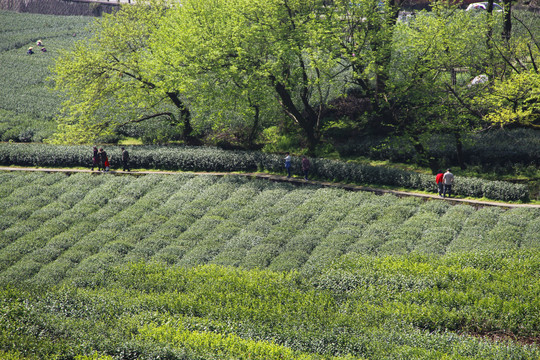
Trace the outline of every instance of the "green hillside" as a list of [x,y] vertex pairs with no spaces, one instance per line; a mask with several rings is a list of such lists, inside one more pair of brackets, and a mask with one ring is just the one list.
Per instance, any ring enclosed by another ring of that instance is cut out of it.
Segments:
[[133,176],[0,173],[0,308],[0,358],[21,359],[340,359],[538,359],[540,351],[536,343],[540,333],[540,256],[540,214],[538,209],[473,208],[468,206],[451,206],[444,202],[382,196],[307,185],[300,187],[233,176],[159,175]]
[[[4,11],[0,11],[0,88],[2,92],[0,99],[0,141],[40,141],[49,136],[56,130],[56,124],[54,119],[60,108],[61,98],[49,89],[50,84],[47,79],[50,75],[50,68],[61,50],[69,48],[75,41],[88,36],[86,28],[93,18],[76,16],[61,16],[30,14],[22,14]],[[43,44],[47,51],[44,54],[36,44],[36,40],[42,40]],[[35,55],[26,55],[28,47],[34,47]]]
[[[322,187],[308,183],[297,185],[250,179],[244,176],[111,174],[23,172],[0,172],[0,360],[53,360],[372,359],[540,359],[540,208],[525,207],[508,210],[497,207],[476,208],[437,200],[424,200]],[[53,134],[62,99],[48,89],[50,68],[61,51],[90,35],[86,27],[94,18],[0,12],[0,142],[0,163],[7,166],[90,167],[91,148],[10,142],[40,142]],[[463,145],[468,171],[456,169],[457,196],[526,202],[538,197],[538,186],[520,182],[538,178],[538,131],[516,129],[465,136]],[[412,189],[435,192],[434,176],[396,168],[366,165],[363,160],[394,161],[410,165],[417,151],[400,137],[355,137],[336,145],[336,157],[347,157],[351,162],[312,157],[310,179]],[[282,154],[168,146],[129,146],[133,168],[184,171],[265,171],[276,174],[284,173]],[[454,165],[453,134],[438,134],[430,141],[432,155]],[[108,145],[112,169],[120,167],[120,150]],[[294,175],[300,175],[300,157],[293,156]],[[42,40],[47,52],[40,52],[35,41]],[[139,130],[130,129],[129,137],[140,137]],[[32,56],[25,53],[30,45],[37,51]],[[118,141],[120,135],[99,141]],[[520,183],[502,182],[503,177]],[[290,152],[298,141],[292,138]]]

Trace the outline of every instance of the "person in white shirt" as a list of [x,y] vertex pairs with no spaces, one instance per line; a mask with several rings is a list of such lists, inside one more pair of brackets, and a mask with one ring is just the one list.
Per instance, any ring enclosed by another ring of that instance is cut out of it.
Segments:
[[286,154],[286,157],[284,158],[285,162],[285,167],[287,171],[287,178],[290,178],[291,176],[291,157],[288,151]]
[[447,192],[448,193],[448,197],[451,197],[452,187],[452,186],[454,182],[454,176],[451,172],[450,169],[447,169],[443,176],[443,182],[444,186],[443,193],[443,197],[446,197]]

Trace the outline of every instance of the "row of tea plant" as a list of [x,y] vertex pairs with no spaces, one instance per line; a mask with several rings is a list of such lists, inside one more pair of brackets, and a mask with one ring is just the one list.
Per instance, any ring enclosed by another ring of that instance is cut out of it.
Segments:
[[[538,340],[540,325],[538,313],[540,289],[538,281],[540,259],[537,251],[514,251],[509,253],[464,253],[441,256],[390,256],[386,257],[352,256],[335,260],[331,266],[321,267],[316,275],[310,276],[294,271],[283,273],[255,269],[249,270],[209,265],[189,268],[146,263],[126,264],[89,274],[86,285],[65,282],[62,286],[44,287],[5,286],[0,292],[0,308],[4,315],[0,319],[0,353],[12,359],[311,359],[537,359],[540,355],[540,347],[525,343]],[[499,337],[498,342],[490,338],[495,334]]]
[[[227,172],[264,170],[276,173],[284,173],[283,156],[258,152],[236,151],[227,151],[214,148],[138,146],[129,148],[132,168],[192,171]],[[367,165],[317,158],[311,160],[311,176],[318,179],[340,181],[353,183],[401,187],[436,193],[434,176],[393,168]],[[87,146],[58,146],[38,144],[6,144],[0,144],[0,165],[8,165],[49,167],[91,167],[92,149]],[[453,190],[461,196],[508,201],[529,201],[529,192],[527,185],[498,181],[491,181],[474,178],[458,177]],[[121,168],[121,152],[119,147],[114,150],[106,149],[113,168]],[[301,158],[292,157],[292,170],[297,175],[301,176]]]

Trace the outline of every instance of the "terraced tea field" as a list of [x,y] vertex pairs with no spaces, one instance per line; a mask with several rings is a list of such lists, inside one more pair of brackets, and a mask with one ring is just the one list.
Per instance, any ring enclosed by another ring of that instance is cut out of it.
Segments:
[[[24,142],[37,141],[52,135],[57,125],[54,119],[58,115],[62,98],[50,89],[53,84],[49,79],[51,73],[50,69],[53,65],[60,52],[70,48],[76,40],[81,40],[89,35],[86,28],[93,19],[89,17],[71,16],[60,16],[16,13],[0,10],[0,87],[2,91],[0,98],[0,141],[7,141],[11,140]],[[36,45],[36,40],[42,40],[47,51],[42,53]],[[32,56],[26,54],[28,47],[34,47],[35,52]]]
[[444,202],[382,196],[307,185],[300,187],[232,176],[165,175],[117,176],[106,174],[60,174],[0,172],[0,284],[0,357],[15,359],[283,359],[410,359],[423,358],[444,359],[537,359],[540,324],[540,210],[534,209],[473,208],[465,205],[452,206]]

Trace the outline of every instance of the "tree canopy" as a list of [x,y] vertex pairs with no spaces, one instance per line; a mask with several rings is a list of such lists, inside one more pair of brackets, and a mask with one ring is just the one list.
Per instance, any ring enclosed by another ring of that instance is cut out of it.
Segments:
[[150,35],[157,30],[169,6],[165,1],[156,0],[144,6],[126,6],[113,15],[108,14],[93,23],[93,37],[77,42],[75,48],[64,52],[57,61],[52,73],[56,89],[66,93],[69,99],[63,104],[64,116],[59,119],[59,131],[55,140],[59,142],[82,143],[92,141],[100,134],[111,132],[124,124],[162,117],[167,118],[172,125],[182,123],[185,137],[191,136],[190,113],[187,107],[182,86],[166,87],[158,75],[151,69],[153,56],[149,44]]
[[[420,163],[436,167],[427,157],[427,138],[436,133],[454,133],[459,152],[461,135],[490,123],[504,124],[512,122],[528,125],[538,125],[538,56],[540,49],[532,31],[510,31],[508,17],[493,13],[473,14],[444,3],[435,3],[430,11],[422,11],[406,19],[399,19],[399,2],[372,0],[359,2],[311,0],[185,0],[180,4],[163,0],[154,0],[122,7],[117,13],[106,16],[94,24],[94,36],[61,56],[55,67],[56,88],[69,94],[56,140],[66,142],[88,142],[100,132],[113,131],[124,124],[160,118],[167,118],[169,125],[182,128],[185,141],[193,137],[195,132],[220,131],[244,132],[243,141],[252,145],[264,128],[284,121],[304,135],[306,147],[313,153],[324,135],[325,121],[336,120],[325,117],[334,100],[347,95],[369,100],[371,106],[364,115],[408,138],[418,151]],[[478,84],[475,78],[488,80]]]
[[263,103],[269,103],[268,96],[304,131],[310,149],[314,149],[320,138],[321,112],[329,98],[338,96],[340,91],[339,76],[342,70],[338,65],[338,58],[333,56],[332,39],[334,29],[328,26],[327,11],[320,0],[253,0],[219,0],[207,2],[194,1],[183,1],[182,5],[170,12],[164,24],[156,34],[155,51],[159,63],[172,65],[177,71],[169,80],[174,83],[189,78],[198,89],[211,88],[217,82],[234,85],[228,89],[250,106],[256,107]]

